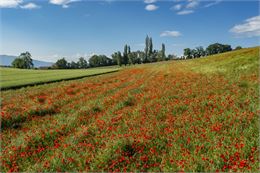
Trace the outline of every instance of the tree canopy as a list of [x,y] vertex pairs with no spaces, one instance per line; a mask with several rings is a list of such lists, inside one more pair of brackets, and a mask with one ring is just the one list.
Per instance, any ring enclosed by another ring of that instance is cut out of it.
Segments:
[[31,55],[28,51],[24,53],[19,54],[21,55],[19,56],[12,62],[12,66],[16,68],[26,69],[30,69],[33,68],[34,64],[33,66],[33,61],[31,57]]
[[[229,52],[227,51],[232,51],[231,45],[225,44],[216,43],[209,45],[206,49],[206,50],[201,46],[194,48],[196,49],[185,48],[184,51],[184,55],[186,59],[195,58],[203,57],[204,56],[208,55],[212,55],[220,53]],[[238,48],[239,50],[239,47]]]
[[54,68],[63,69],[69,68],[68,67],[68,62],[64,59],[66,58],[62,58],[62,59],[57,60],[55,64],[54,63]]
[[94,67],[107,66],[112,65],[112,59],[111,59],[104,55],[93,55],[89,60],[89,65],[90,67]]

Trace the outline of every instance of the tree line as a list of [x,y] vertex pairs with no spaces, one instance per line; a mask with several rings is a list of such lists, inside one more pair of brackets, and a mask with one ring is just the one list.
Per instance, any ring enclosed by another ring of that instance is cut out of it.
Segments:
[[157,50],[153,49],[153,44],[152,37],[149,37],[147,34],[145,41],[145,46],[144,51],[139,50],[135,51],[131,51],[131,49],[130,45],[125,45],[122,54],[120,51],[114,52],[111,56],[112,58],[111,65],[120,65],[118,66],[127,65],[132,65],[144,63],[149,63],[161,61],[170,60],[176,58],[176,56],[174,55],[168,54],[170,55],[166,56],[165,49],[165,44],[162,43],[161,50]]
[[[119,51],[113,53],[110,58],[105,55],[92,55],[88,61],[82,57],[76,62],[73,61],[69,62],[64,58],[58,59],[55,63],[51,68],[54,69],[83,69],[92,67],[96,67],[116,65],[122,66],[123,65],[132,65],[144,63],[149,63],[161,61],[170,60],[176,58],[176,56],[170,54],[166,57],[165,48],[165,44],[162,44],[160,50],[155,50],[153,47],[153,43],[152,38],[147,35],[145,39],[145,47],[143,51],[139,50],[135,51],[131,51],[131,49],[130,45],[125,45],[122,53]],[[32,64],[31,54],[28,52],[24,53],[23,53],[17,58],[16,58],[12,64],[13,67],[20,68],[33,68],[33,62]]]
[[[113,53],[110,58],[105,55],[92,55],[88,61],[84,57],[80,57],[77,62],[73,61],[69,62],[64,58],[57,60],[50,69],[84,69],[94,67],[117,65],[121,66],[124,65],[132,65],[144,63],[148,63],[178,59],[189,59],[202,57],[230,51],[232,51],[231,45],[225,44],[215,43],[210,45],[205,49],[201,46],[194,48],[196,49],[184,48],[184,57],[178,58],[172,54],[166,55],[165,49],[165,45],[163,42],[160,50],[155,50],[153,47],[153,43],[152,38],[147,35],[145,39],[145,47],[143,51],[139,50],[135,51],[131,51],[130,45],[125,45],[122,53],[119,51]],[[28,69],[33,68],[33,61],[29,52],[25,52],[20,54],[12,63],[12,67],[19,68]],[[237,50],[242,48],[241,45],[232,50]]]
[[[185,48],[184,51],[184,57],[181,58],[183,59],[189,59],[202,57],[226,52],[231,51],[233,50],[231,46],[232,45],[225,44],[215,43],[210,45],[205,49],[201,46],[194,48],[196,49]],[[237,46],[234,50],[238,50],[243,48],[241,46]]]

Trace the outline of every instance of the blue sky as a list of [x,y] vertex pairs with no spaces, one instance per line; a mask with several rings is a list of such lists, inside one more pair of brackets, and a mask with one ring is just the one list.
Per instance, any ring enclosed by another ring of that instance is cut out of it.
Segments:
[[129,44],[132,50],[144,50],[144,41],[147,34],[152,37],[155,49],[160,49],[162,43],[165,43],[167,53],[182,55],[183,49],[187,47],[194,48],[198,46],[206,47],[209,44],[217,42],[229,44],[233,47],[240,45],[243,47],[250,47],[259,45],[260,28],[259,1],[228,1],[214,0],[210,1],[186,0],[170,0],[166,1],[152,0],[119,1],[115,0],[92,1],[87,0],[0,0],[1,20],[0,24],[1,36],[0,54],[14,55],[18,55],[22,52],[27,51],[31,52],[34,59],[50,61],[54,62],[61,57],[65,57],[69,60],[75,60],[80,56],[88,57],[93,54],[105,54],[109,56],[116,51],[122,51],[124,44]]

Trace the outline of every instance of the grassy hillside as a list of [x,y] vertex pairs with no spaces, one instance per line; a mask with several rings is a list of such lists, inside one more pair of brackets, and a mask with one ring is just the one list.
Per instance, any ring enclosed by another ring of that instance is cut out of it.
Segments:
[[116,71],[120,69],[117,67],[106,67],[104,68],[97,68],[78,70],[27,70],[23,69],[5,68],[0,68],[0,78],[1,88],[10,88],[15,87],[24,86],[32,84],[37,84],[47,82],[57,81],[64,80],[72,79],[89,76],[106,73]]
[[127,171],[175,172],[180,171],[195,172],[213,172],[217,171],[226,172],[256,172],[259,168],[259,86],[259,48],[250,48],[200,59],[141,65],[123,69],[116,73],[107,74],[83,79],[42,85],[11,91],[2,91],[1,111],[2,125],[1,139],[2,137],[1,171],[51,171],[87,171],[91,172],[110,171],[122,172]]
[[229,75],[234,76],[232,75],[238,76],[241,74],[249,74],[258,71],[259,67],[260,47],[256,47],[252,48],[247,48],[239,50],[215,55],[208,57],[193,60],[188,62],[186,65],[190,66],[193,70],[206,74],[209,73],[215,73],[222,74],[227,76]]

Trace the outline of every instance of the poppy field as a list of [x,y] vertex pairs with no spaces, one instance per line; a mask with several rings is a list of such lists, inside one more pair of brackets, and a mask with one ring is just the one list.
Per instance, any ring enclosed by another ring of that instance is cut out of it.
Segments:
[[156,172],[163,171],[230,172],[258,172],[259,166],[259,47],[234,51],[205,58],[138,65],[124,68],[118,72],[71,81],[67,81],[1,92],[1,171],[8,172],[35,171],[39,172],[68,171],[103,171],[110,172],[149,171]]

